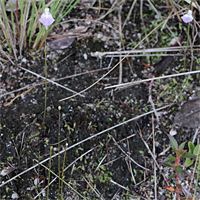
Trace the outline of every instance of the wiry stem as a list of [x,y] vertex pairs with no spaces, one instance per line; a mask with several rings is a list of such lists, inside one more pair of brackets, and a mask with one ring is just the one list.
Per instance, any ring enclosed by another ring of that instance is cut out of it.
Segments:
[[44,111],[43,122],[43,126],[44,126],[46,114],[47,99],[47,62],[46,49],[47,51],[46,42],[46,38],[45,41],[45,104]]

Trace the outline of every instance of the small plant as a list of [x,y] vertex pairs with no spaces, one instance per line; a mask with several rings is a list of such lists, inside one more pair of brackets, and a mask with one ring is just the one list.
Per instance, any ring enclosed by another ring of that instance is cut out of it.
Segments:
[[[53,18],[50,12],[49,13],[49,8],[45,8],[45,12],[44,12],[39,20],[44,26],[45,24],[45,28],[47,32],[48,30],[48,26],[52,25],[55,20]],[[46,114],[47,98],[47,61],[46,63],[47,59],[46,52],[47,51],[46,38],[45,39],[45,106],[44,110],[43,125],[44,126]]]
[[[200,154],[199,156],[200,152],[200,145],[193,146],[195,145],[191,142],[188,142],[188,145],[190,153],[192,153],[197,156],[196,158],[196,162],[198,159],[198,164],[197,171],[198,169],[197,175],[195,188],[194,197],[195,198],[196,193],[198,184],[200,169]],[[193,164],[194,161],[189,158],[186,160],[185,166],[186,164],[186,168],[187,167]]]
[[[2,10],[2,14],[0,16],[0,30],[1,28],[0,37],[0,50],[1,56],[6,58],[10,60],[10,62],[14,64],[11,59],[11,54],[15,55],[14,56],[15,60],[18,60],[18,51],[22,57],[22,51],[27,49],[27,47],[36,48],[40,50],[42,48],[47,37],[54,27],[67,15],[80,0],[73,0],[69,2],[62,0],[61,1],[57,0],[52,1],[46,5],[47,7],[51,5],[50,13],[52,13],[52,17],[55,18],[55,23],[49,29],[45,31],[45,27],[41,27],[39,21],[39,17],[42,13],[45,8],[45,1],[44,0],[36,2],[37,1],[28,1],[24,0],[16,1],[16,6],[11,0],[9,5],[4,2],[6,1],[0,0],[0,10]],[[11,12],[7,12],[9,8]],[[39,34],[38,31],[38,27],[39,29]]]
[[[175,138],[170,135],[169,136],[170,142],[172,146],[173,151],[176,153],[176,156],[169,155],[164,161],[164,165],[171,168],[175,171],[175,175],[171,175],[170,178],[171,179],[175,177],[176,179],[176,186],[175,190],[177,198],[177,200],[181,200],[180,199],[179,193],[180,195],[182,192],[182,187],[179,180],[183,177],[183,175],[187,174],[187,171],[182,169],[182,168],[180,165],[180,161],[184,159],[195,158],[196,156],[192,153],[187,153],[187,150],[184,150],[184,147],[186,142],[181,143],[183,144],[178,145],[177,140],[176,142]],[[173,191],[172,189],[171,191]]]

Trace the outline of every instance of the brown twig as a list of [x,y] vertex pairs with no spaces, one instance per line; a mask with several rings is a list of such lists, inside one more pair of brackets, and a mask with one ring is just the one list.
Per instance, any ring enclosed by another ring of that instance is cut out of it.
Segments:
[[33,86],[26,91],[25,91],[20,94],[19,94],[12,99],[9,103],[5,103],[4,106],[8,106],[14,102],[14,100],[21,96],[23,94],[25,94],[30,91],[37,86],[35,85]]

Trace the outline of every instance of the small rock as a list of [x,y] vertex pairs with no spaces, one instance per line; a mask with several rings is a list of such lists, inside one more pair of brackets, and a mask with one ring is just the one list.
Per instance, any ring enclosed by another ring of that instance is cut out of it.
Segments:
[[190,128],[196,128],[200,126],[200,98],[198,98],[189,101],[183,104],[183,105],[179,111],[176,115],[174,120],[176,125],[185,127]]
[[17,193],[13,193],[11,197],[13,199],[18,199],[19,197],[19,195]]
[[171,129],[169,134],[172,136],[176,135],[177,133],[176,129],[173,128]]
[[87,60],[87,54],[83,54],[84,59]]

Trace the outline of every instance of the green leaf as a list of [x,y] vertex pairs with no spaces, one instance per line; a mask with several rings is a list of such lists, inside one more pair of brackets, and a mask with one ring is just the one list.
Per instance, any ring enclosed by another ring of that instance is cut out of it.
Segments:
[[164,163],[167,162],[176,161],[176,158],[174,156],[170,155],[166,158],[165,157]]
[[168,136],[170,140],[170,142],[174,151],[176,151],[176,149],[178,146],[178,144],[174,137],[170,135],[168,135]]
[[182,155],[181,158],[196,158],[196,156],[194,154],[190,153],[186,153]]
[[177,174],[179,178],[180,180],[181,178],[182,168],[179,166],[177,166],[176,169]]
[[200,162],[199,160],[198,167],[199,172],[200,170]]
[[173,81],[176,85],[177,83],[177,82],[175,78],[173,78]]
[[196,156],[198,153],[199,145],[196,145],[193,152]]
[[179,145],[179,150],[182,151],[184,147],[186,142],[184,142]]
[[189,158],[188,158],[185,163],[185,166],[188,167],[192,165],[193,163],[193,161]]
[[169,179],[171,179],[175,177],[175,175],[173,174],[171,175],[170,175]]
[[180,192],[181,190],[182,192],[182,186],[179,184],[177,184],[177,186]]
[[103,148],[104,144],[103,143],[99,141],[100,144]]
[[188,146],[190,153],[193,153],[194,149],[194,144],[190,141],[189,143],[188,141]]
[[174,168],[174,165],[172,163],[168,162],[167,162],[163,164],[165,165],[163,166],[165,166],[169,167]]

